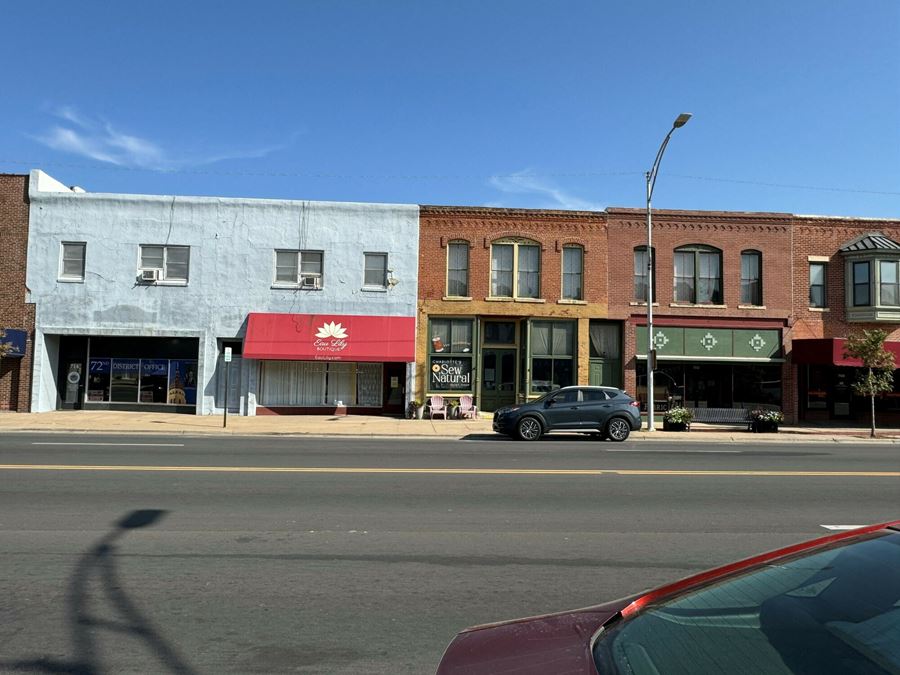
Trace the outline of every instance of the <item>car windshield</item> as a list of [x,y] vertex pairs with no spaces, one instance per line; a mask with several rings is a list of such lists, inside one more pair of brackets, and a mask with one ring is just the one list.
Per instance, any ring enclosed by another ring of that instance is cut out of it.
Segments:
[[750,674],[842,674],[879,675],[900,673],[900,533],[890,533],[774,564],[653,605],[603,632],[594,647],[595,661],[600,674],[659,675]]

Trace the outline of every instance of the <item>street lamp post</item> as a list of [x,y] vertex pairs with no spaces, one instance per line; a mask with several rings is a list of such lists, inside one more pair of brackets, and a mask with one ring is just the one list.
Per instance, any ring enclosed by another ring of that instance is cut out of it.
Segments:
[[654,260],[652,245],[652,224],[651,205],[652,195],[660,163],[667,145],[675,129],[679,128],[685,125],[691,117],[691,113],[681,113],[676,119],[660,146],[651,170],[646,173],[647,204],[646,209],[647,231],[647,263],[648,267],[647,282],[647,353],[646,357],[647,371],[647,432],[655,431],[654,416],[654,386],[653,371],[655,364],[655,353],[653,337],[653,282]]

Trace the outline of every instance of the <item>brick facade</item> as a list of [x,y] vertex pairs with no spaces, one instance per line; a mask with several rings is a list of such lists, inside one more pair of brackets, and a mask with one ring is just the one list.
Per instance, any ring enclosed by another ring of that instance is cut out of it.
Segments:
[[[606,319],[608,310],[607,243],[606,217],[604,213],[467,207],[422,206],[420,212],[419,300],[416,397],[421,398],[427,393],[428,318],[432,316],[512,319],[549,318],[577,320],[577,382],[586,384],[588,380],[588,328],[590,319]],[[523,300],[495,299],[490,296],[491,243],[502,238],[519,238],[537,242],[540,247],[540,298]],[[466,299],[448,298],[447,293],[447,246],[452,241],[467,241],[469,246],[469,293]],[[565,245],[577,245],[583,248],[583,301],[562,300],[562,252]]]
[[25,283],[29,217],[28,190],[28,176],[0,174],[0,328],[25,329],[29,339],[24,358],[7,358],[0,360],[0,412],[26,412],[30,410],[31,375],[33,354],[32,350],[35,312],[34,305],[26,302],[27,289]]

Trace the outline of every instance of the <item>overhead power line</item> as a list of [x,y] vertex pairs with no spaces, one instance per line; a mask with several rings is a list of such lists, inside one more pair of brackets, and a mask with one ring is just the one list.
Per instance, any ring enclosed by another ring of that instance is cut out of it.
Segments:
[[[125,172],[140,172],[167,175],[189,175],[245,177],[275,177],[356,180],[380,180],[431,181],[554,178],[584,178],[643,175],[645,171],[631,170],[604,170],[549,172],[543,173],[534,172],[501,174],[366,174],[332,173],[320,171],[233,171],[190,169],[164,169],[115,165],[88,164],[53,161],[28,161],[0,159],[0,164],[34,167],[53,167],[100,171]],[[873,190],[859,188],[809,185],[671,173],[666,176],[691,180],[787,189],[888,196],[900,196],[900,191]]]

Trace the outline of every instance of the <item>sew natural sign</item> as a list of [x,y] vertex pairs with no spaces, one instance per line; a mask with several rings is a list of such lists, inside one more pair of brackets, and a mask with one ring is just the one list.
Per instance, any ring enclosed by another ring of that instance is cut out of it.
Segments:
[[470,390],[472,381],[472,363],[470,358],[432,357],[431,362],[430,389],[451,391],[460,390]]

